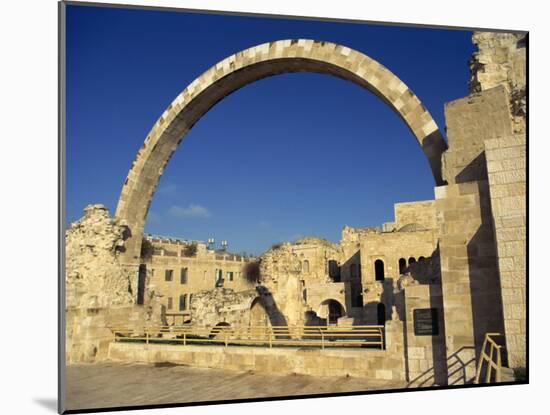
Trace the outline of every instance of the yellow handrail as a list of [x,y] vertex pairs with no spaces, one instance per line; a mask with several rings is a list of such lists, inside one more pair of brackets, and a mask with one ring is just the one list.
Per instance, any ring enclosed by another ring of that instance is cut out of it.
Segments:
[[[486,361],[487,364],[484,383],[490,383],[493,372],[495,373],[495,381],[500,383],[502,374],[502,354],[501,352],[502,346],[498,345],[492,337],[501,336],[501,333],[486,333],[482,347],[475,378],[474,383],[479,384],[483,365]],[[487,354],[486,350],[488,345],[490,346],[490,350]],[[494,356],[494,352],[496,352],[496,359]]]
[[328,327],[324,326],[305,326],[301,325],[289,326],[277,326],[259,325],[238,327],[222,326],[204,326],[184,325],[180,326],[115,327],[109,327],[113,333],[115,342],[127,340],[143,341],[147,344],[154,342],[180,342],[184,345],[195,343],[204,343],[221,344],[225,346],[232,345],[265,345],[271,348],[275,346],[312,346],[320,348],[342,346],[375,346],[384,350],[384,326],[369,325]]

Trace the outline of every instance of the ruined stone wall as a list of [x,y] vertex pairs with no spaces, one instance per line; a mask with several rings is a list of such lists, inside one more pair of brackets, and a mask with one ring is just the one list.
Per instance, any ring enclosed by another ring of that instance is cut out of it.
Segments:
[[66,233],[66,277],[65,281],[66,299],[66,357],[68,363],[85,361],[90,362],[106,358],[108,342],[113,338],[109,327],[136,325],[141,326],[154,322],[153,314],[157,306],[155,293],[147,285],[145,296],[148,305],[140,307],[136,305],[137,283],[137,269],[121,265],[119,259],[120,253],[124,248],[127,228],[110,217],[108,210],[102,205],[91,205],[86,207],[84,217],[73,223]]
[[213,327],[221,323],[228,324],[233,327],[247,327],[250,323],[250,312],[252,303],[259,295],[255,289],[239,292],[226,288],[216,288],[195,293],[191,309],[192,324],[202,327]]
[[[329,277],[328,262],[333,259],[337,264],[341,263],[342,254],[338,245],[329,242],[320,238],[308,237],[291,244],[287,243],[274,247],[262,255],[260,263],[261,285],[271,292],[276,306],[285,317],[287,324],[304,324],[306,312],[317,312],[321,301],[318,295],[319,287],[329,287],[334,281]],[[343,302],[344,293],[338,296]]]
[[485,141],[490,190],[491,205],[496,238],[505,327],[507,352],[510,367],[526,367],[526,285],[527,281],[526,266],[526,216],[527,212],[526,187],[526,142],[524,134]]
[[526,47],[527,41],[525,34],[483,32],[474,32],[472,39],[478,50],[472,57],[470,61],[471,78],[470,83],[470,92],[475,93],[487,90],[501,85],[507,90],[509,97],[510,110],[512,117],[514,134],[523,134],[526,130]]

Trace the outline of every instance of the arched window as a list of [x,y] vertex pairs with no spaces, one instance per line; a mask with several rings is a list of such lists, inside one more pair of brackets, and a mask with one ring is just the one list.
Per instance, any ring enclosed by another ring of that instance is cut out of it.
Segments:
[[350,267],[350,277],[353,279],[357,278],[357,266],[354,262]]
[[302,264],[302,272],[307,273],[309,273],[309,262],[308,260],[304,260]]
[[380,325],[385,325],[386,317],[386,309],[384,304],[382,303],[378,303],[377,308],[377,324]]
[[420,256],[418,260],[419,263],[423,263],[425,261],[425,257],[424,256]]
[[409,266],[410,265],[414,263],[416,263],[416,259],[414,257],[410,257],[408,261]]
[[376,281],[380,281],[384,280],[385,276],[384,275],[384,263],[381,259],[377,259],[374,264],[375,268],[375,279]]
[[400,274],[404,274],[406,271],[407,266],[407,262],[405,258],[400,258],[399,261],[399,272]]

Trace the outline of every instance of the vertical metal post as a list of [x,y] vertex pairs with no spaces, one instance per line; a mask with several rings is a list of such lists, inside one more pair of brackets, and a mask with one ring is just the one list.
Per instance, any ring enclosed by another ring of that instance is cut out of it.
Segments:
[[491,342],[490,346],[490,351],[489,358],[486,375],[486,380],[485,378],[486,383],[490,383],[491,377],[492,366],[493,360],[493,354],[494,346],[492,342]]
[[474,383],[476,384],[480,384],[479,383],[481,372],[481,370],[483,362],[483,356],[485,352],[487,341],[487,335],[485,335],[484,341],[481,350],[481,355],[478,364],[477,371]]
[[502,366],[501,355],[501,349],[498,345],[497,347],[497,365],[496,378],[496,382],[501,382],[501,370]]

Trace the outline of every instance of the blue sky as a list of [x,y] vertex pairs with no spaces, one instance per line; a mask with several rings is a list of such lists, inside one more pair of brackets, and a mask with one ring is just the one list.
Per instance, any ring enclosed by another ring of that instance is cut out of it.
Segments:
[[[145,229],[151,233],[200,240],[228,240],[230,251],[259,254],[274,243],[313,234],[338,242],[342,226],[375,226],[393,219],[393,203],[433,198],[434,184],[426,158],[405,124],[379,98],[353,84],[327,75],[298,72],[267,78],[245,87],[222,100],[194,126],[168,164],[152,202]],[[70,5],[67,9],[67,169],[66,196],[67,222],[81,218],[85,205],[103,202],[114,215],[120,191],[131,163],[148,132],[164,109],[190,82],[215,63],[240,50],[269,41],[290,38],[310,38],[340,43],[371,56],[401,78],[423,102],[443,131],[444,127],[443,104],[466,95],[469,72],[467,62],[473,51],[470,32],[357,24],[91,7]]]

